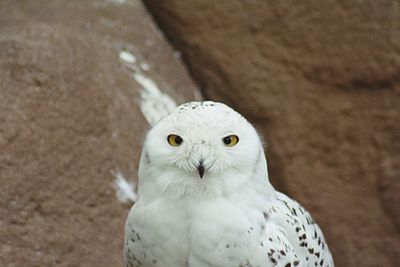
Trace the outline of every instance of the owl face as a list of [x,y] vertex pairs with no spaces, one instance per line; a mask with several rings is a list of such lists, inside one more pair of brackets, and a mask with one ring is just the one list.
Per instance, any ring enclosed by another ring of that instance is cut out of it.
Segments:
[[[217,180],[221,182],[230,177],[237,177],[251,173],[262,149],[260,138],[250,123],[238,113],[224,104],[207,101],[208,102],[191,102],[178,107],[174,112],[154,126],[147,136],[142,157],[146,170],[152,170],[152,176],[159,177],[168,177],[168,183],[178,182],[189,183],[206,183],[211,180]],[[166,180],[167,178],[159,178]]]

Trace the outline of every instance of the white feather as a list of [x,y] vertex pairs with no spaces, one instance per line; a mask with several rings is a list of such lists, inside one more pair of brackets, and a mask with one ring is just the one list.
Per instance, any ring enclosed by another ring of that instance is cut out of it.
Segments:
[[133,202],[134,203],[137,199],[137,195],[135,191],[135,183],[132,182],[130,183],[126,180],[121,172],[117,171],[114,175],[115,175],[115,184],[114,184],[116,191],[116,195],[119,200],[123,203]]

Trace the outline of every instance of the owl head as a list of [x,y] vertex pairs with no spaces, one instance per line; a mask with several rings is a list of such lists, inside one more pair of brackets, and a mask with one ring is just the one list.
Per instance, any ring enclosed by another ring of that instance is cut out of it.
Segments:
[[261,139],[252,125],[241,115],[225,104],[208,101],[203,102],[190,102],[177,107],[175,111],[158,122],[149,132],[144,143],[139,170],[139,198],[142,191],[157,191],[153,194],[169,194],[177,196],[200,194],[222,194],[226,191],[236,190],[241,186],[256,179],[267,179],[267,169]]

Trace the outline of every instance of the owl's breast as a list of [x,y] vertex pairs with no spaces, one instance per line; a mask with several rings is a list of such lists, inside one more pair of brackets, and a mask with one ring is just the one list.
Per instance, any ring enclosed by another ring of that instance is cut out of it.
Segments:
[[[247,257],[253,253],[255,247],[259,245],[260,238],[264,230],[265,221],[261,211],[248,206],[243,203],[235,202],[230,199],[221,197],[221,198],[199,204],[196,209],[190,228],[191,232],[190,238],[191,252],[189,266],[245,266]],[[204,265],[205,261],[209,265]]]
[[189,200],[173,202],[161,199],[148,203],[136,203],[129,214],[125,231],[125,252],[126,262],[135,263],[127,266],[132,267],[140,266],[144,267],[167,266],[185,267],[210,266],[239,266],[259,243],[265,223],[262,213],[253,207],[228,198],[221,197],[208,200],[197,201]]
[[186,267],[190,252],[189,250],[188,227],[189,223],[185,212],[180,208],[163,201],[157,200],[153,202],[144,204],[139,202],[132,208],[128,216],[125,227],[125,257],[128,267],[134,267],[139,266],[146,267],[167,266]]

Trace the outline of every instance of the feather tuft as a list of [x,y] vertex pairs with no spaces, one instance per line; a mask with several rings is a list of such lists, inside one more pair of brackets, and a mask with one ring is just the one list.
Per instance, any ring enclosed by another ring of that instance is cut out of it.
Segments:
[[114,173],[115,178],[115,182],[114,186],[116,190],[116,195],[119,201],[123,202],[121,203],[126,203],[130,202],[134,203],[137,199],[137,195],[135,191],[135,183],[133,182],[130,183],[124,178],[123,174],[119,171],[118,171]]

